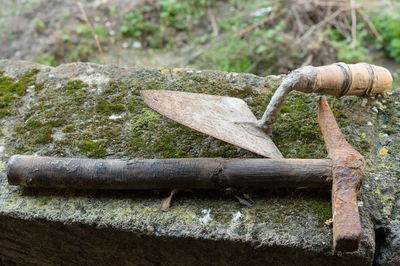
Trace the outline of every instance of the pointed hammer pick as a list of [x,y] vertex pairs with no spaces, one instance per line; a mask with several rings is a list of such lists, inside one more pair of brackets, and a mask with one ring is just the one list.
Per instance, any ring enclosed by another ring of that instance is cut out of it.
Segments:
[[334,116],[325,98],[321,97],[319,103],[319,111],[318,115],[319,123],[329,155],[332,160],[332,200],[333,222],[333,244],[335,251],[339,251],[348,252],[357,250],[361,241],[362,231],[357,201],[357,197],[365,174],[365,161],[362,155],[351,146],[345,139],[335,120]]

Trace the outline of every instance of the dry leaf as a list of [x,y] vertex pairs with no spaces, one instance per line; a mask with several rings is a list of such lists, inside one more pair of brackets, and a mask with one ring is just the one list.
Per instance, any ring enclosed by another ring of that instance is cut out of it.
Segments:
[[236,195],[233,196],[242,204],[250,208],[252,208],[254,206],[255,202],[252,200],[245,199]]
[[174,195],[175,194],[180,191],[184,189],[178,188],[174,189],[173,189],[170,194],[169,197],[163,199],[160,206],[160,210],[163,211],[168,211],[169,208],[171,203],[172,198]]

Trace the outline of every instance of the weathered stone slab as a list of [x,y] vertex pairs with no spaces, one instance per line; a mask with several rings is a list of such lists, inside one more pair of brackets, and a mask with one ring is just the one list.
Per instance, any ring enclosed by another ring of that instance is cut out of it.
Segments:
[[[329,100],[340,125],[351,143],[367,157],[369,170],[360,200],[364,236],[360,250],[350,254],[332,254],[332,228],[324,223],[331,218],[329,192],[273,190],[252,193],[256,204],[252,209],[242,205],[232,196],[221,191],[207,192],[194,191],[178,194],[169,212],[159,212],[159,206],[162,198],[168,195],[168,191],[121,191],[29,190],[7,185],[4,167],[10,155],[19,153],[26,154],[104,158],[255,157],[255,155],[179,125],[155,113],[144,104],[139,95],[140,89],[170,89],[241,97],[248,103],[257,116],[261,115],[273,91],[282,80],[281,76],[258,77],[253,75],[188,69],[125,68],[84,63],[68,64],[52,68],[26,62],[2,60],[0,64],[1,114],[1,137],[0,220],[0,251],[2,262],[22,264],[94,264],[105,263],[132,264],[173,263],[196,264],[264,264],[268,263],[291,264],[332,264],[344,263],[364,265],[372,263],[376,246],[374,229],[382,211],[376,204],[385,204],[386,196],[390,195],[390,210],[386,210],[392,218],[398,187],[376,193],[389,177],[378,169],[375,163],[377,130],[381,123],[370,105],[363,107],[360,99],[353,97]],[[325,158],[326,153],[316,119],[317,96],[292,93],[275,128],[273,139],[286,158]],[[384,110],[394,108],[396,99],[392,95]],[[380,172],[379,181],[375,181],[376,172]]]

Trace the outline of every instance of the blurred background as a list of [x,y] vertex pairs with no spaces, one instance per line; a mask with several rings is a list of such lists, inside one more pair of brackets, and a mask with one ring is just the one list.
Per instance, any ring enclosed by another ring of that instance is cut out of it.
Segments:
[[[50,1],[38,0],[0,0],[0,58],[27,60],[53,66],[63,63],[78,61],[135,66],[140,65],[170,67],[192,67],[200,69],[214,69],[235,72],[248,72],[260,75],[286,73],[290,70],[309,64],[316,65],[328,64],[336,61],[353,62],[363,61],[386,66],[397,76],[400,71],[400,4],[396,1],[385,0],[375,1],[284,0],[278,1],[255,0],[251,1],[239,0],[109,0],[81,1],[81,8],[77,1],[59,0]],[[101,46],[104,56],[98,51]],[[93,33],[97,36],[98,44]]]

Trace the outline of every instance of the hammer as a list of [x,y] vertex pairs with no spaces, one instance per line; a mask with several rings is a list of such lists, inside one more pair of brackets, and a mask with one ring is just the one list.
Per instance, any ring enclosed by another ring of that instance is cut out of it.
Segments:
[[335,251],[349,252],[358,250],[362,235],[361,225],[356,198],[363,180],[365,169],[365,162],[363,156],[358,152],[345,140],[325,99],[321,97],[319,103],[319,123],[329,154],[329,159],[233,159],[211,158],[159,159],[106,160],[71,158],[60,158],[20,155],[15,155],[10,158],[6,168],[9,184],[26,187],[45,188],[109,189],[131,190],[138,189],[163,189],[182,188],[205,189],[218,189],[231,187],[251,189],[278,187],[317,187],[332,188],[333,232],[333,243]]

